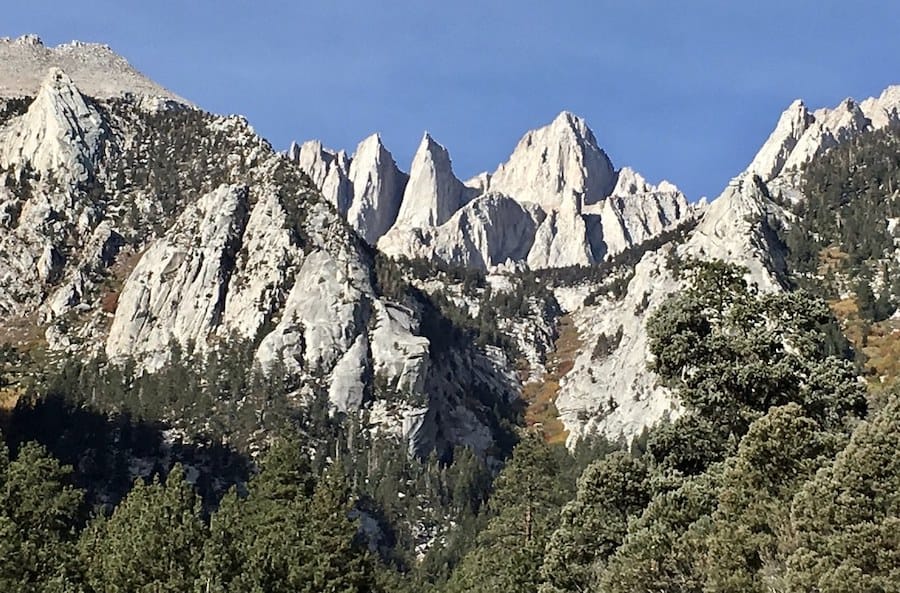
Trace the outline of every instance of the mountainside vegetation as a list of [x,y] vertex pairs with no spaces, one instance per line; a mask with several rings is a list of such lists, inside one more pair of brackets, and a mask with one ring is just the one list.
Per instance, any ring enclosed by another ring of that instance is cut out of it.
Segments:
[[[64,164],[40,172],[23,156],[0,173],[0,593],[112,593],[383,592],[387,593],[900,592],[900,315],[900,133],[889,128],[861,134],[814,158],[798,174],[799,185],[771,194],[758,177],[728,186],[740,211],[698,221],[692,208],[679,213],[680,222],[596,265],[531,270],[512,260],[488,273],[421,259],[389,258],[364,241],[297,164],[256,135],[246,121],[176,104],[151,109],[125,96],[83,103],[98,128],[74,139],[97,145],[36,144]],[[709,255],[730,228],[728,216],[748,224],[759,214],[765,231],[733,245],[766,251],[744,268]],[[603,405],[577,407],[558,396],[586,364],[595,374],[578,386]],[[0,102],[0,133],[28,116],[30,99]],[[761,262],[786,245],[787,269]],[[625,408],[616,432],[596,423]],[[48,116],[51,126],[66,122],[61,102]],[[79,99],[77,88],[66,86],[61,99]],[[771,280],[766,293],[748,278]]]
[[887,128],[862,134],[838,146],[808,164],[802,174],[802,199],[788,206],[795,216],[784,236],[789,250],[788,262],[793,281],[827,300],[841,323],[842,329],[856,350],[858,362],[866,368],[869,382],[877,392],[891,387],[898,377],[897,359],[898,345],[894,335],[900,326],[891,318],[900,304],[900,260],[898,256],[898,239],[900,215],[900,130]]
[[[232,477],[233,485],[203,490],[200,468],[168,443],[157,442],[181,462],[159,467],[118,492],[100,491],[85,480],[85,462],[128,442],[127,430],[141,430],[125,417],[100,416],[114,434],[87,456],[73,434],[85,426],[76,412],[44,414],[59,429],[49,448],[18,435],[0,457],[0,487],[4,552],[0,573],[8,591],[136,591],[152,585],[167,591],[542,591],[843,591],[848,575],[857,575],[872,590],[893,590],[900,551],[893,533],[899,510],[900,449],[894,446],[900,398],[891,394],[882,408],[867,413],[865,392],[843,350],[830,339],[834,319],[823,302],[806,293],[759,295],[743,281],[740,270],[720,263],[690,264],[691,285],[655,312],[649,325],[655,369],[685,403],[685,414],[650,431],[636,446],[586,442],[573,453],[524,434],[500,473],[463,449],[448,459],[412,460],[401,444],[372,438],[354,422],[338,423],[323,410],[289,421],[257,462],[244,457],[244,474]],[[21,403],[11,426],[22,428],[36,421],[45,402]],[[175,394],[183,380],[155,378]],[[108,458],[100,472],[107,476],[117,462]],[[75,467],[57,461],[68,452]],[[32,435],[47,439],[46,425]]]

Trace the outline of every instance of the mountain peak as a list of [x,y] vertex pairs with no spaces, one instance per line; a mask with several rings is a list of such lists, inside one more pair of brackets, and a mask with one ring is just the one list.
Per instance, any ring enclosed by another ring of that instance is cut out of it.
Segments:
[[100,115],[86,100],[70,77],[61,68],[51,67],[44,78],[35,99],[24,116],[13,123],[0,140],[0,163],[6,165],[26,162],[39,171],[65,172],[77,179],[82,180],[88,177],[100,148],[105,132],[105,125]]
[[142,97],[161,98],[183,104],[190,103],[154,82],[135,69],[121,56],[117,54],[107,45],[74,41],[54,47],[46,47],[37,35],[26,35],[16,39],[0,38],[0,97],[33,97],[40,87],[47,69],[54,67],[62,69],[78,86],[82,93],[91,97],[102,99],[130,94]]
[[398,169],[392,155],[384,145],[379,134],[375,133],[360,142],[350,162],[349,173],[349,181],[353,189],[353,195],[349,205],[347,214],[349,223],[372,245],[393,225],[396,220],[407,181],[407,176]]
[[18,45],[35,46],[43,46],[43,41],[38,35],[34,34],[25,34],[13,40],[6,38],[3,40],[10,41],[13,43]]
[[612,164],[604,151],[597,145],[595,137],[585,120],[564,110],[550,124],[527,133],[519,142],[509,160],[500,166],[491,178],[490,189],[514,197],[519,200],[537,203],[547,210],[554,210],[563,207],[579,211],[581,206],[599,202],[609,194],[615,184],[615,174]]
[[412,228],[441,225],[449,219],[461,206],[465,201],[466,189],[453,173],[449,152],[426,131],[412,161],[409,180],[404,192],[395,227]]
[[779,174],[802,136],[816,119],[809,112],[804,102],[796,98],[780,116],[775,128],[756,155],[748,168],[748,172],[758,175],[763,179],[767,181]]

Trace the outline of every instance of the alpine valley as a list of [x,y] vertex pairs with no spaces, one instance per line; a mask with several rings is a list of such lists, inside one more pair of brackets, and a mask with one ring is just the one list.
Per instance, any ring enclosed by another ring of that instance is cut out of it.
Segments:
[[448,148],[426,133],[405,172],[376,133],[349,154],[310,140],[276,151],[243,117],[214,115],[152,82],[106,46],[77,42],[48,48],[35,36],[0,40],[0,430],[0,558],[0,591],[609,591],[889,591],[900,583],[900,403],[893,388],[900,368],[900,85],[876,97],[811,111],[801,100],[789,105],[750,164],[711,201],[691,201],[669,180],[653,184],[629,166],[614,165],[586,121],[569,111],[524,134],[504,163],[467,181],[456,178]]

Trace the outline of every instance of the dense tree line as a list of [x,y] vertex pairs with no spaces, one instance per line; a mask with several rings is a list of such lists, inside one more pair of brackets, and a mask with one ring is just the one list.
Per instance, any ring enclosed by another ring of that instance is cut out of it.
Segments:
[[6,591],[531,591],[547,593],[570,591],[797,591],[896,590],[900,553],[896,536],[900,510],[900,452],[895,442],[900,426],[900,396],[891,396],[883,407],[870,411],[853,366],[828,337],[834,321],[822,302],[805,293],[758,294],[744,282],[741,271],[725,264],[692,264],[686,268],[691,286],[665,303],[648,322],[654,369],[685,405],[682,415],[647,432],[634,447],[579,447],[574,454],[524,434],[499,474],[469,450],[456,450],[451,459],[413,459],[402,444],[391,445],[370,434],[362,423],[345,418],[328,437],[287,429],[253,465],[252,475],[211,500],[198,494],[199,464],[162,465],[135,481],[118,502],[89,496],[76,479],[82,467],[68,468],[43,446],[17,438],[0,450],[0,578]]

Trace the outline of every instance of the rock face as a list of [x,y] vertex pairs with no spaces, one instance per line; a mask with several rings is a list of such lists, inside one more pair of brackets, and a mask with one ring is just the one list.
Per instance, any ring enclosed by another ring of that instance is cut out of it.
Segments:
[[459,210],[445,224],[435,227],[394,228],[378,242],[379,249],[388,254],[399,254],[411,258],[434,259],[454,265],[480,269],[492,268],[510,261],[526,260],[538,228],[545,218],[544,212],[536,205],[518,202],[500,194],[489,193],[475,199]]
[[[376,137],[363,141],[350,163],[351,178],[358,168],[371,172],[360,181],[350,179],[351,189],[334,190],[339,185],[329,180],[333,170],[343,170],[335,153],[312,141],[288,151],[330,199],[358,204],[347,212],[348,220],[370,243],[375,239],[380,250],[391,256],[428,259],[456,265],[469,265],[483,269],[509,262],[542,268],[591,265],[655,237],[691,218],[685,197],[668,181],[654,187],[627,166],[617,173],[584,120],[564,111],[549,125],[525,134],[508,160],[492,174],[484,173],[463,184],[453,173],[448,151],[426,133],[414,158],[399,210],[394,215],[393,180],[399,178]],[[382,233],[385,222],[394,219],[389,233]],[[362,155],[368,165],[356,165]],[[378,166],[372,156],[381,153]],[[516,208],[500,197],[518,203]]]
[[[5,256],[0,259],[0,311],[11,313],[36,308],[52,289],[53,294],[41,316],[52,316],[78,303],[80,295],[85,292],[89,271],[105,268],[114,256],[121,237],[108,225],[99,225],[99,206],[76,188],[93,177],[98,161],[111,144],[107,124],[98,111],[80,92],[68,76],[57,68],[51,68],[46,74],[35,98],[24,113],[0,125],[0,179],[0,250]],[[80,246],[81,253],[67,254],[70,245]],[[75,267],[66,267],[67,259],[79,262]]]
[[[866,131],[900,126],[899,87],[890,87],[879,96],[857,103],[849,98],[834,109],[820,109],[810,113],[802,102],[796,100],[781,117],[775,129],[745,172],[731,181],[718,198],[707,207],[684,243],[665,245],[660,251],[647,253],[635,267],[634,274],[621,298],[604,297],[594,304],[584,305],[584,291],[560,289],[558,299],[567,303],[586,349],[575,360],[572,370],[562,379],[556,404],[566,428],[570,431],[570,444],[585,434],[598,431],[612,438],[636,436],[643,427],[663,417],[677,415],[681,408],[643,365],[648,357],[645,323],[648,316],[671,293],[681,287],[681,280],[668,264],[686,258],[719,259],[747,267],[747,279],[764,291],[784,290],[785,250],[774,229],[778,225],[790,224],[787,214],[771,199],[773,194],[802,200],[797,168],[829,149]],[[602,339],[604,346],[593,355],[588,350]]]
[[[747,266],[749,279],[763,290],[781,290],[784,253],[774,228],[788,219],[771,195],[793,190],[797,166],[868,129],[900,125],[896,86],[877,98],[810,113],[801,102],[792,105],[746,172],[734,179],[711,205],[698,211],[670,182],[653,185],[627,166],[616,171],[583,120],[564,112],[546,127],[525,134],[507,163],[464,184],[454,175],[448,151],[426,134],[406,177],[376,134],[360,143],[352,157],[310,142],[278,155],[240,118],[221,118],[193,109],[148,112],[140,98],[118,98],[125,80],[112,71],[109,94],[82,94],[77,81],[51,68],[30,103],[11,102],[0,123],[0,325],[12,318],[43,330],[49,348],[85,356],[102,351],[116,364],[131,359],[141,369],[156,369],[170,360],[173,342],[203,355],[239,343],[255,366],[270,373],[284,371],[291,381],[291,402],[327,397],[332,409],[367,420],[373,431],[401,436],[420,455],[464,445],[488,453],[499,440],[498,410],[512,410],[523,389],[511,357],[453,324],[438,308],[437,292],[451,300],[453,316],[506,307],[495,329],[513,339],[529,365],[528,381],[540,380],[555,338],[554,320],[564,311],[571,316],[582,346],[560,383],[556,405],[572,442],[591,431],[628,439],[681,407],[647,370],[646,318],[682,283],[677,262],[689,257],[725,260]],[[419,272],[375,255],[373,244],[383,252],[491,271],[474,303],[452,292],[451,280],[431,278],[412,289],[404,284]],[[590,269],[572,286],[553,279],[580,273],[518,275],[522,269],[595,264],[644,244],[636,265],[616,268],[616,291]],[[686,222],[694,224],[690,232],[651,251],[647,243]],[[25,56],[47,51],[34,39],[0,42]],[[489,300],[490,293],[527,283],[534,295]]]
[[396,222],[407,183],[409,177],[398,169],[391,154],[382,143],[380,136],[376,134],[361,141],[351,159],[343,151],[337,152],[324,148],[319,141],[310,141],[298,146],[294,143],[288,153],[288,157],[299,166],[313,181],[326,199],[337,209],[368,243],[374,245]]
[[[288,396],[301,402],[325,393],[334,410],[368,417],[373,430],[398,435],[416,455],[445,454],[454,446],[469,446],[483,453],[495,444],[494,411],[507,408],[521,389],[507,358],[493,349],[478,348],[467,334],[449,336],[437,331],[449,323],[427,298],[394,286],[392,299],[380,292],[372,251],[339,215],[343,210],[373,242],[395,222],[407,181],[377,136],[363,142],[352,160],[312,143],[292,149],[291,160],[273,151],[242,118],[215,116],[191,109],[148,112],[139,98],[110,100],[85,96],[63,71],[51,68],[35,99],[0,124],[0,312],[20,324],[39,323],[51,349],[66,350],[85,358],[101,352],[114,364],[131,362],[144,371],[161,368],[171,359],[174,343],[201,356],[226,346],[246,347],[258,368],[285,373],[296,389]],[[327,200],[312,188],[296,163],[331,192]],[[435,179],[440,177],[439,151],[432,150]]]
[[519,142],[508,161],[500,166],[491,176],[488,189],[514,197],[519,200],[537,203],[546,211],[567,208],[580,213],[581,205],[589,205],[603,200],[611,191],[615,182],[615,174],[612,164],[604,151],[599,148],[593,133],[584,120],[568,112],[562,112],[547,126],[527,133]]
[[771,221],[784,214],[769,198],[765,185],[758,176],[747,173],[731,182],[724,192],[710,205],[686,240],[681,245],[669,244],[658,251],[648,252],[635,267],[625,293],[619,298],[607,296],[590,305],[575,306],[572,316],[585,347],[575,359],[572,370],[562,379],[556,404],[561,418],[569,432],[569,444],[586,434],[599,433],[612,439],[636,437],[643,429],[666,417],[675,418],[681,411],[680,405],[645,366],[650,356],[645,326],[647,319],[666,298],[683,286],[683,280],[669,262],[693,258],[709,260],[719,259],[748,267],[748,280],[763,290],[773,291],[782,290],[783,248],[771,227]]
[[342,215],[346,216],[353,194],[353,189],[349,179],[350,169],[350,159],[344,151],[335,152],[324,148],[320,141],[308,141],[302,145],[292,144],[288,154],[289,158],[300,166],[303,171],[307,173],[327,201],[333,204]]
[[801,100],[794,101],[781,116],[774,131],[754,158],[747,170],[760,176],[767,183],[783,173],[794,172],[812,159],[838,144],[866,131],[900,126],[900,86],[891,86],[878,97],[867,99],[860,104],[849,98],[833,109],[823,108],[810,113]]
[[780,172],[788,158],[800,139],[809,127],[815,120],[801,100],[795,100],[781,116],[775,128],[763,146],[749,165],[748,170],[758,175],[765,181],[770,180]]
[[425,133],[412,162],[408,183],[403,194],[402,204],[394,228],[419,228],[441,226],[466,202],[471,191],[458,180],[453,173],[450,158],[446,149],[435,141],[429,134]]
[[84,182],[91,173],[102,148],[102,143],[107,133],[102,118],[95,108],[89,105],[69,77],[59,68],[51,68],[40,87],[36,97],[23,117],[17,119],[0,136],[0,166],[8,168],[29,166],[39,172],[64,173],[64,177]]
[[183,346],[204,341],[221,320],[234,261],[240,246],[239,239],[247,223],[248,207],[247,187],[223,186],[189,206],[166,235],[152,244],[143,255],[124,285],[106,345],[106,354],[113,359],[128,356],[146,360],[151,368],[160,366],[166,359],[166,354],[173,339]]
[[0,38],[0,97],[30,97],[35,95],[48,69],[55,67],[65,71],[87,96],[105,99],[130,94],[184,104],[190,103],[155,83],[133,68],[125,59],[113,52],[109,46],[75,41],[55,47],[45,47],[37,35],[26,35],[16,39]]

